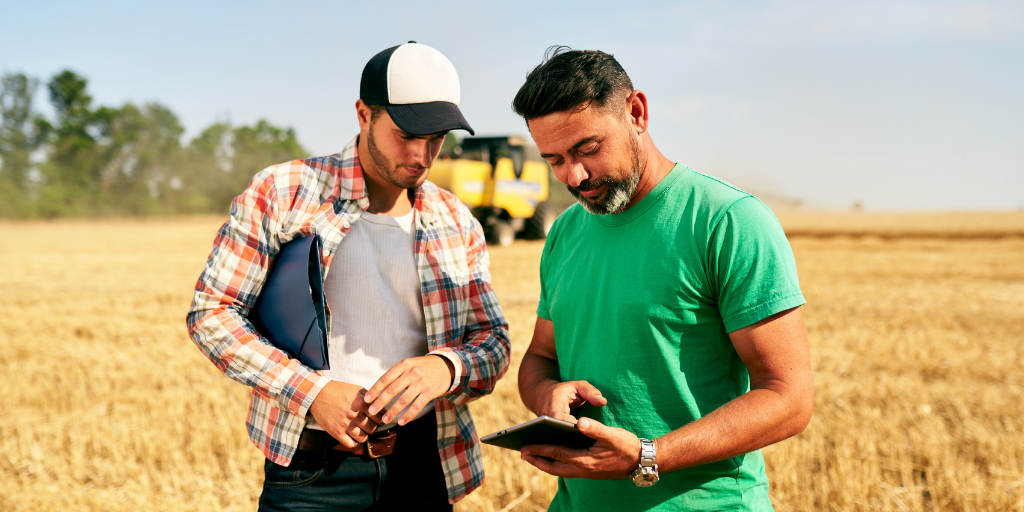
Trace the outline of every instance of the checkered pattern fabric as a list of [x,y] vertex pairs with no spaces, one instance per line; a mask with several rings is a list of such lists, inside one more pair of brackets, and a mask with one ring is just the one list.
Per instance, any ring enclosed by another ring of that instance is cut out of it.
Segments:
[[[357,136],[338,154],[274,165],[256,174],[245,191],[231,202],[230,219],[219,230],[205,268],[198,281],[187,322],[192,340],[225,375],[253,388],[247,427],[251,440],[271,461],[288,466],[294,456],[309,406],[329,379],[273,346],[255,330],[246,317],[267,279],[267,270],[284,242],[317,233],[323,242],[322,267],[325,279],[336,249],[369,204],[357,151]],[[483,470],[479,442],[467,403],[491,392],[499,378],[508,370],[510,347],[507,325],[490,282],[489,261],[480,224],[456,197],[427,181],[414,193],[418,223],[414,249],[420,278],[428,344],[432,353],[449,359],[457,371],[449,393],[435,401],[440,457],[446,477],[450,502],[456,502],[483,483]]]

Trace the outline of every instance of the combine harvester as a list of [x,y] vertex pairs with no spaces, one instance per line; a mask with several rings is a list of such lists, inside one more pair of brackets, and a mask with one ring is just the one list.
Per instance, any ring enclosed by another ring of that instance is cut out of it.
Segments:
[[550,170],[546,162],[541,159],[536,147],[527,144],[523,137],[509,136],[504,137],[469,137],[462,140],[456,151],[457,159],[436,159],[430,171],[429,179],[435,184],[452,192],[467,206],[481,223],[489,242],[505,246],[511,245],[520,232],[525,238],[544,239],[560,210],[552,207],[549,202]]

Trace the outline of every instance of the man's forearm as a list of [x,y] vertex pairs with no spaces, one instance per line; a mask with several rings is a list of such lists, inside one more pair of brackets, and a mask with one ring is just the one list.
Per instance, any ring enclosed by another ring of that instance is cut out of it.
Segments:
[[521,399],[526,407],[537,415],[537,398],[542,391],[551,385],[560,382],[559,368],[556,362],[541,356],[527,353],[524,357],[519,369],[518,382]]
[[775,387],[768,387],[760,389],[755,389],[736,398],[701,419],[673,431],[655,440],[657,448],[657,461],[662,472],[668,472],[725,459],[753,451],[796,435],[806,427],[810,419],[813,406],[813,393],[809,397],[804,391]]

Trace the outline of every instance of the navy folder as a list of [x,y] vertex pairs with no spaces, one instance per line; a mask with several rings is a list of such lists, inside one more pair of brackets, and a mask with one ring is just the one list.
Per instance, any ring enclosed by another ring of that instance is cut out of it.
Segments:
[[271,267],[263,289],[248,317],[258,331],[278,348],[297,358],[304,364],[314,369],[323,370],[329,369],[328,345],[323,284],[320,262],[321,243],[318,237],[314,235],[290,241],[282,246],[276,260]]

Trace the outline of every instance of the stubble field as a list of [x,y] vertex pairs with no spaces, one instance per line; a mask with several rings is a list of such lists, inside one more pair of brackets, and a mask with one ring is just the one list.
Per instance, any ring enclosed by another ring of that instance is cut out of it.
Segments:
[[[798,260],[816,386],[815,415],[806,432],[764,450],[776,510],[945,511],[1024,511],[1024,213],[911,215],[795,214],[781,216]],[[221,375],[190,342],[184,329],[184,315],[220,218],[0,224],[0,439],[0,510],[35,511],[70,510],[254,510],[262,479],[262,456],[249,444],[244,426],[249,390]],[[508,248],[492,248],[494,284],[511,327],[514,364],[493,395],[473,404],[478,431],[486,433],[530,417],[516,395],[516,372],[532,331],[539,288],[536,277],[542,243],[521,241]],[[519,461],[517,453],[485,446],[486,485],[455,507],[462,511],[544,510],[555,489],[555,480]]]

